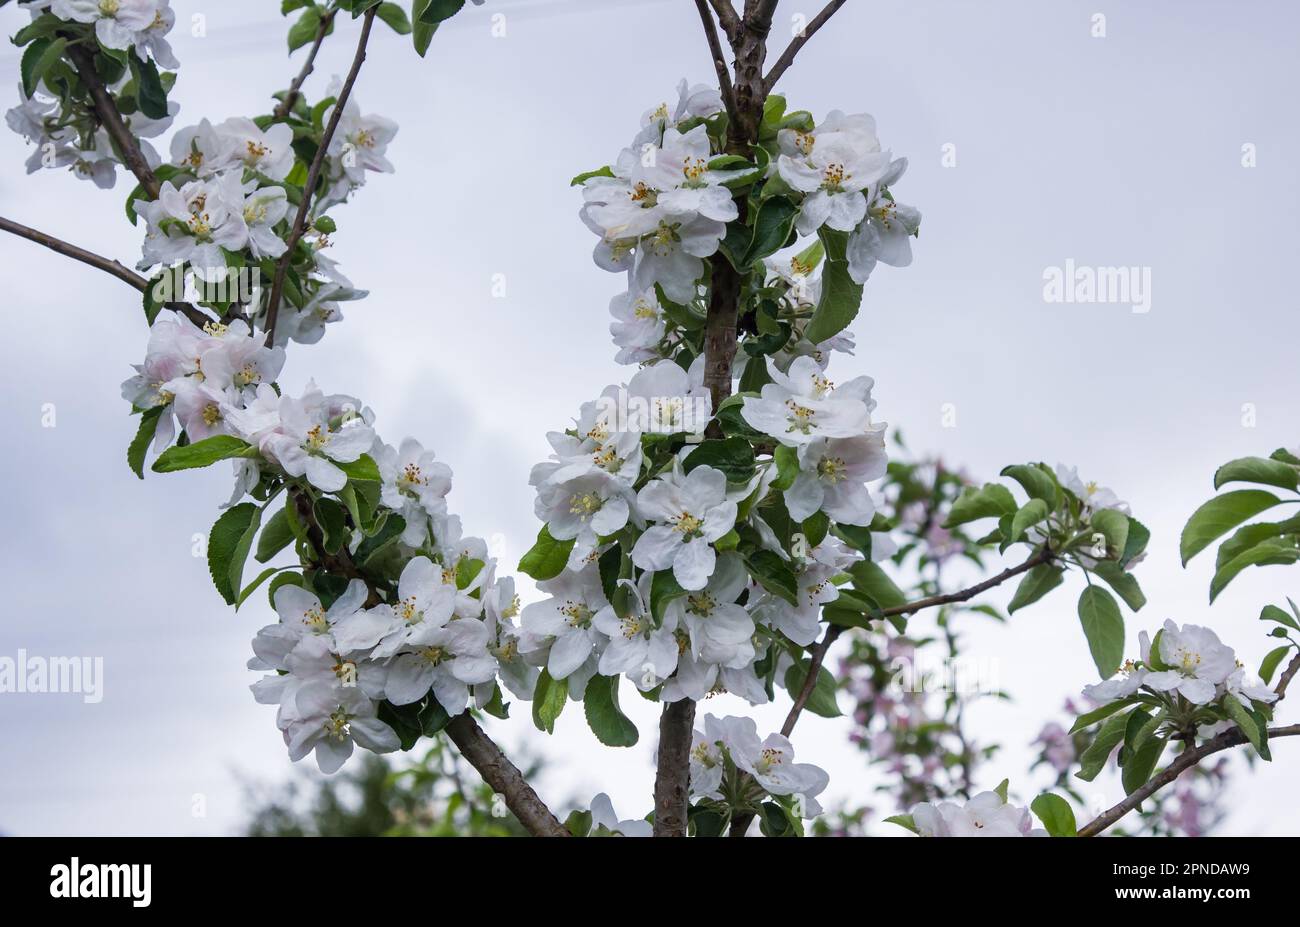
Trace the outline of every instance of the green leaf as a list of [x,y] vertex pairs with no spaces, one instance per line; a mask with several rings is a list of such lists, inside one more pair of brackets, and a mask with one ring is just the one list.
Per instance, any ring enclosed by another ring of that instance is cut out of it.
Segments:
[[1272,676],[1291,648],[1289,644],[1275,649],[1269,652],[1262,661],[1259,670],[1259,676],[1265,684],[1271,683]]
[[671,569],[654,572],[651,579],[650,599],[651,615],[656,623],[661,623],[667,606],[672,601],[688,594],[687,590],[683,589],[675,578]]
[[255,554],[255,559],[262,564],[267,562],[292,542],[295,536],[289,521],[286,506],[275,513],[266,524],[262,532]]
[[156,406],[141,413],[139,426],[136,434],[128,446],[127,455],[127,461],[130,468],[139,478],[143,480],[143,465],[148,448],[153,440],[159,418],[164,411],[171,411],[162,406]]
[[1133,703],[1127,700],[1120,699],[1103,705],[1081,715],[1076,719],[1069,732],[1073,734],[1113,715]]
[[1150,538],[1150,532],[1146,527],[1132,516],[1128,516],[1128,532],[1123,552],[1119,560],[1119,567],[1124,568],[1145,550]]
[[380,482],[382,478],[376,462],[368,454],[362,454],[357,460],[350,462],[344,462],[332,461],[350,480]]
[[1216,569],[1219,569],[1246,551],[1269,539],[1300,533],[1300,516],[1293,516],[1278,522],[1264,522],[1244,525],[1239,528],[1226,540],[1221,543],[1216,554]]
[[215,586],[226,603],[233,605],[237,601],[238,585],[231,582],[234,569],[234,562],[241,548],[246,557],[247,547],[244,542],[250,531],[256,533],[259,506],[246,502],[232,507],[224,512],[216,521],[210,532],[207,549],[209,570]]
[[151,468],[155,472],[163,473],[195,468],[205,467],[222,460],[244,455],[252,447],[246,442],[231,435],[217,435],[188,445],[169,447],[155,460]]
[[1016,512],[1018,508],[1014,498],[1010,491],[1000,484],[989,483],[981,488],[967,487],[953,504],[944,527],[951,528],[979,519],[989,517],[999,518]]
[[449,18],[463,8],[465,0],[429,0],[415,18],[420,22],[431,25],[436,25]]
[[[789,239],[799,208],[784,197],[776,196],[766,200],[760,206],[752,227],[752,232],[742,252],[738,254],[737,269],[743,271],[758,261],[782,249]],[[737,227],[749,230],[745,225]]]
[[[842,715],[836,699],[836,683],[833,675],[823,665],[819,670],[817,679],[812,692],[805,706],[808,710],[821,717],[834,718]],[[785,687],[793,699],[803,690],[810,661],[805,658],[794,663],[787,669],[784,679]]]
[[1214,477],[1214,485],[1216,490],[1228,482],[1247,482],[1274,486],[1296,491],[1300,475],[1295,467],[1278,460],[1256,457],[1245,457],[1228,462],[1217,470]]
[[683,470],[688,473],[700,466],[707,465],[721,471],[730,483],[745,483],[753,476],[756,466],[753,448],[747,440],[737,437],[704,440],[693,449],[684,461]]
[[1181,558],[1184,565],[1194,556],[1222,535],[1249,519],[1281,502],[1276,496],[1264,490],[1236,490],[1213,498],[1197,509],[1188,521],[1183,530],[1180,543]]
[[289,29],[287,37],[289,53],[314,41],[321,22],[321,11],[315,7],[308,7]]
[[1058,504],[1058,490],[1055,478],[1039,466],[1030,464],[1008,466],[1003,469],[1000,475],[1014,480],[1021,485],[1031,499],[1039,499],[1045,502],[1050,510],[1055,510]]
[[534,693],[532,708],[533,721],[537,729],[553,735],[555,722],[563,710],[567,699],[567,680],[553,680],[547,669],[543,669],[539,677]]
[[1250,713],[1238,700],[1235,696],[1228,694],[1222,702],[1227,713],[1258,753],[1263,754],[1263,742],[1260,728]]
[[279,572],[294,568],[292,567],[269,567],[264,570],[240,592],[235,603],[236,612],[242,606],[249,596],[269,578]]
[[60,37],[52,39],[44,38],[36,39],[28,45],[21,58],[20,69],[23,93],[28,98],[32,97],[40,80],[53,64],[60,59],[67,45],[67,39]]
[[411,34],[412,26],[403,8],[394,2],[381,2],[376,14],[379,19],[383,21],[399,35]]
[[884,823],[891,823],[899,826],[919,835],[919,831],[911,814],[899,814],[884,819]]
[[1286,565],[1300,560],[1300,549],[1286,539],[1277,539],[1264,542],[1244,552],[1216,570],[1211,582],[1210,591],[1211,604],[1228,584],[1244,569],[1251,566],[1274,565]]
[[[1081,780],[1092,781],[1105,766],[1111,754],[1124,737],[1129,718],[1127,714],[1116,714],[1108,719],[1100,728],[1092,742],[1080,757],[1080,771],[1075,775]],[[1116,703],[1124,707],[1123,703]]]
[[789,565],[778,555],[770,550],[762,549],[754,552],[744,559],[751,573],[763,588],[793,605],[797,604],[797,580]]
[[1091,526],[1104,537],[1109,555],[1109,551],[1114,550],[1117,557],[1122,555],[1126,548],[1129,530],[1129,519],[1125,514],[1113,509],[1104,509],[1094,513],[1091,520]]
[[1008,613],[1010,614],[1037,601],[1063,582],[1064,568],[1050,564],[1039,564],[1027,572],[1020,582],[1008,607]]
[[866,595],[883,609],[902,607],[908,602],[907,596],[902,591],[877,563],[863,560],[854,564],[848,571],[853,580],[853,588]]
[[1094,663],[1102,679],[1107,679],[1117,671],[1123,661],[1124,647],[1124,622],[1117,603],[1108,591],[1097,585],[1090,585],[1084,589],[1078,602],[1078,612]]
[[548,527],[544,524],[538,534],[536,542],[530,550],[525,553],[519,564],[519,570],[540,581],[552,579],[560,574],[566,565],[576,539],[571,539],[562,541],[554,539],[550,534]]
[[[1155,736],[1155,731],[1161,722],[1163,716],[1159,714],[1142,722],[1144,713],[1139,710],[1134,712],[1126,729],[1126,741],[1128,752],[1123,764],[1121,779],[1126,794],[1131,794],[1149,780],[1167,744],[1167,738],[1163,736]],[[1136,733],[1133,728],[1136,722],[1141,722]]]
[[1039,498],[1033,498],[1022,507],[1017,510],[1012,518],[1010,535],[1005,538],[1007,543],[1012,543],[1019,540],[1028,528],[1041,522],[1047,518],[1050,513],[1048,504]]
[[584,694],[584,711],[588,724],[596,738],[605,746],[616,747],[627,747],[635,745],[639,739],[637,727],[621,711],[618,699],[618,688],[622,677],[594,675],[589,681]]
[[1297,619],[1280,608],[1273,605],[1267,605],[1262,609],[1259,620],[1275,622],[1286,626],[1298,631],[1300,631],[1300,624],[1297,623]]
[[805,331],[805,337],[815,345],[828,340],[849,326],[858,313],[863,293],[863,286],[854,282],[850,276],[847,261],[832,260],[828,257],[821,277],[821,292],[817,307]]
[[772,489],[782,491],[790,488],[797,477],[800,470],[797,449],[777,443],[773,454],[777,472],[777,476],[771,484]]
[[1031,804],[1031,809],[1038,817],[1050,835],[1054,837],[1073,837],[1077,835],[1077,825],[1073,811],[1068,801],[1053,793],[1044,793],[1036,798]]
[[1132,611],[1137,612],[1146,604],[1146,599],[1136,578],[1131,574],[1122,569],[1113,561],[1104,561],[1098,563],[1093,570],[1094,574],[1104,580],[1120,597]]
[[1003,779],[994,790],[1000,797],[1004,804],[1008,802],[1009,784],[1009,779]]
[[165,119],[168,115],[167,94],[156,65],[152,59],[141,60],[133,51],[130,58],[130,67],[137,85],[137,98],[141,113],[152,119]]
[[589,180],[598,177],[613,177],[615,176],[610,166],[606,165],[594,170],[584,172],[577,175],[570,181],[570,186],[580,186],[584,184]]

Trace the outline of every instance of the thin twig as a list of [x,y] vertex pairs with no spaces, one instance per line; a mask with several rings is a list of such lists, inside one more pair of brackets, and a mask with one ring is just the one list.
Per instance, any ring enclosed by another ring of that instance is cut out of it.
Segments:
[[848,0],[832,0],[825,8],[806,24],[800,34],[794,38],[774,64],[764,80],[765,91],[770,92],[784,72],[790,67],[798,53],[808,41]]
[[[149,280],[132,271],[117,261],[104,257],[40,231],[10,220],[0,217],[0,229],[41,245],[55,252],[106,272],[131,286],[142,293],[151,285]],[[184,302],[166,302],[165,308],[184,315],[200,327],[212,320],[196,307]]]
[[923,609],[948,604],[963,602],[1037,566],[1050,562],[1055,554],[1045,546],[1035,554],[1019,565],[1005,570],[986,580],[958,592],[932,596],[882,610],[878,615],[884,617],[913,613]]
[[5,218],[0,217],[0,229],[39,244],[53,251],[104,271],[142,292],[146,289],[149,283],[146,279],[115,260],[107,258],[61,240],[53,236]]
[[362,64],[366,57],[366,47],[378,6],[366,10],[354,59],[310,167],[299,206],[284,253],[277,264],[272,286],[269,296],[265,328],[267,345],[273,344],[276,323],[286,275],[297,246],[305,232],[307,216],[325,158]]
[[117,106],[96,69],[93,55],[86,46],[73,41],[67,46],[67,51],[91,97],[97,117],[118,149],[126,165],[136,177],[150,199],[157,199],[160,189],[160,183],[147,161],[134,135],[126,125]]
[[273,118],[278,121],[286,119],[296,103],[301,87],[307,78],[313,72],[315,59],[335,17],[336,11],[330,10],[322,16],[314,39],[302,68],[291,84],[283,99],[273,111]]
[[781,734],[786,737],[790,736],[802,712],[815,689],[818,677],[826,655],[830,647],[845,629],[840,625],[828,625],[824,636],[812,651],[809,668],[803,685],[781,728]]
[[735,99],[727,64],[714,21],[704,0],[694,0],[703,24],[715,70],[718,78],[720,92],[726,111],[731,119],[735,119]]
[[444,729],[462,755],[479,773],[485,782],[504,799],[505,804],[530,834],[536,836],[566,837],[571,835],[531,787],[521,772],[483,731],[467,711],[451,720]]

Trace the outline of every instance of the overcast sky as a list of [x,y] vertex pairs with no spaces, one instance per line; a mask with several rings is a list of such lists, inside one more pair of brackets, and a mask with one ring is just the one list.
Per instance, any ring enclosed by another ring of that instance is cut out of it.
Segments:
[[[1129,625],[1129,637],[1168,618],[1212,625],[1254,667],[1269,647],[1257,613],[1297,592],[1296,572],[1273,567],[1244,573],[1211,609],[1206,604],[1212,554],[1179,568],[1177,535],[1224,460],[1299,444],[1294,324],[1300,134],[1294,115],[1296,7],[1288,2],[963,2],[853,0],[812,41],[782,82],[793,108],[873,113],[884,144],[911,161],[896,194],[925,215],[913,267],[876,271],[855,326],[857,357],[837,360],[836,380],[865,372],[876,378],[877,415],[904,430],[910,445],[989,478],[1009,462],[1065,461],[1119,492],[1154,533],[1149,557],[1137,570],[1151,602]],[[293,392],[313,376],[324,389],[363,396],[388,441],[416,434],[456,471],[451,502],[471,533],[500,539],[509,569],[537,532],[527,471],[548,452],[543,433],[566,424],[580,403],[630,372],[613,364],[606,305],[620,282],[594,266],[570,176],[613,160],[645,109],[669,98],[678,79],[713,80],[707,50],[690,0],[492,0],[453,19],[421,61],[405,39],[379,26],[355,93],[364,110],[396,118],[402,129],[388,152],[398,174],[376,177],[339,213],[334,257],[370,295],[316,347],[292,349],[282,383]],[[8,607],[0,625],[0,652],[104,657],[105,699],[89,706],[74,695],[0,695],[0,830],[15,833],[231,833],[246,816],[235,774],[277,780],[290,768],[271,710],[251,701],[248,640],[273,615],[258,596],[237,614],[222,605],[192,547],[230,492],[227,469],[134,479],[123,458],[134,428],[117,386],[142,355],[146,336],[137,295],[111,278],[12,237],[0,237],[7,328],[0,349],[7,524],[0,545]],[[971,623],[969,639],[1016,700],[973,709],[975,733],[1007,745],[978,783],[989,788],[1006,776],[1026,802],[1043,782],[1026,774],[1030,741],[1061,702],[1095,677],[1074,610],[1078,579],[1001,628]],[[263,112],[300,63],[285,59],[283,27],[271,0],[176,0],[179,124]],[[572,704],[550,739],[532,729],[526,710],[491,727],[504,745],[550,758],[542,794],[557,805],[606,789],[623,817],[650,810],[655,706],[627,697],[644,739],[629,751],[600,748]],[[126,177],[109,193],[55,171],[24,178],[25,143],[0,134],[0,214],[134,264],[142,234],[123,220]],[[1300,810],[1288,799],[1300,748],[1280,741],[1274,766],[1240,774],[1227,833],[1299,833]],[[1044,273],[1067,263],[1149,269],[1149,312],[1124,305],[1044,302]],[[846,723],[804,716],[795,739],[799,757],[830,770],[830,797],[875,801],[861,756],[845,742]],[[315,99],[352,54],[356,26],[345,22],[323,52],[307,93]],[[755,712],[762,730],[778,728],[788,701]],[[746,707],[726,695],[700,710],[732,714]],[[0,14],[6,35],[27,19],[10,4]],[[1095,801],[1118,801],[1118,782],[1097,782]],[[0,64],[16,84],[18,52],[8,49]],[[490,35],[492,12],[506,14],[506,36]],[[206,16],[207,36],[190,36],[191,15]],[[779,17],[818,6],[784,0]],[[1243,145],[1254,146],[1257,167],[1243,167]],[[1098,8],[1105,14],[1105,37],[1093,37]],[[41,425],[51,402],[57,427]]]

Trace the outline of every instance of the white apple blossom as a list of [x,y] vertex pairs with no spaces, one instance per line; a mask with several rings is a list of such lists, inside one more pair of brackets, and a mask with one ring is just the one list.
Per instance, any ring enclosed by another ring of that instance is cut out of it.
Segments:
[[862,526],[870,525],[876,509],[865,483],[885,476],[888,460],[884,442],[884,430],[879,429],[851,438],[819,438],[799,448],[800,471],[793,483],[783,494],[789,514],[795,521],[802,522],[818,510],[824,511],[838,523]]
[[401,515],[405,522],[402,538],[403,543],[416,548],[423,546],[430,538],[430,520],[447,514],[446,497],[451,488],[452,471],[448,466],[436,460],[433,451],[426,451],[416,439],[407,437],[396,450],[387,444],[379,446],[373,455],[381,475],[381,499],[384,505]]
[[374,431],[360,419],[355,419],[335,427],[326,405],[326,399],[314,383],[310,383],[301,398],[282,397],[279,406],[280,421],[275,430],[261,439],[259,446],[262,453],[281,467],[288,475],[296,477],[306,476],[311,485],[325,492],[337,492],[347,481],[347,475],[336,464],[354,462],[374,444]]
[[298,719],[285,732],[285,739],[290,751],[290,757],[295,762],[314,750],[319,768],[323,773],[330,774],[337,771],[353,752],[353,742],[376,753],[393,752],[401,746],[395,731],[378,719],[376,705],[357,688],[336,689],[320,683],[302,686],[294,695]]
[[656,626],[649,607],[650,584],[654,574],[644,573],[638,584],[626,579],[620,581],[631,593],[627,616],[620,616],[612,605],[605,606],[593,618],[593,626],[611,640],[599,658],[598,668],[601,675],[614,676],[625,673],[643,691],[649,691],[673,673],[677,667],[679,646],[676,634],[677,622],[675,616],[665,614],[662,624]]
[[872,379],[868,377],[857,377],[836,388],[812,357],[799,357],[792,362],[787,373],[769,363],[769,372],[773,381],[762,388],[759,397],[745,397],[740,414],[749,425],[788,446],[796,447],[808,444],[818,438],[849,438],[884,429],[884,425],[872,425],[870,414],[875,405],[871,398]]
[[611,834],[626,837],[651,837],[653,832],[652,824],[642,819],[620,820],[614,810],[609,796],[605,793],[599,793],[593,798],[590,809],[592,817],[592,827],[594,832],[597,828],[602,828]]
[[239,178],[232,173],[209,180],[197,180],[186,183],[179,190],[169,181],[163,183],[158,199],[139,206],[137,213],[148,221],[140,270],[146,270],[158,264],[172,264],[187,261],[204,271],[224,270],[227,265],[224,251],[239,251],[248,244],[249,231],[244,216],[245,198]]
[[293,132],[291,127],[283,123],[272,124],[264,132],[253,120],[242,117],[231,117],[215,127],[215,133],[226,141],[221,150],[227,151],[232,163],[276,181],[284,180],[293,167],[295,156],[292,148]]
[[865,283],[878,262],[897,267],[909,266],[912,260],[911,239],[919,229],[921,218],[919,211],[912,207],[897,203],[887,189],[901,177],[907,166],[907,159],[899,159],[891,163],[885,174],[872,189],[875,193],[867,207],[865,220],[854,230],[847,244],[846,254],[850,276],[859,284]]
[[94,25],[96,37],[101,44],[108,48],[122,50],[134,47],[140,34],[152,27],[159,12],[157,0],[53,0],[50,11],[60,19]]
[[[754,719],[745,717],[729,717],[715,721],[717,726],[713,732],[725,747],[736,766],[749,774],[770,794],[780,796],[793,795],[802,796],[804,817],[813,817],[821,813],[821,807],[815,798],[829,785],[829,776],[816,765],[794,762],[794,749],[789,740],[777,732],[760,741]],[[706,733],[710,720],[706,717]]]
[[602,589],[598,569],[593,565],[578,571],[565,571],[555,578],[538,584],[548,598],[525,606],[521,615],[521,626],[530,637],[520,642],[520,651],[526,653],[548,650],[546,666],[553,679],[566,679],[591,658],[598,645],[605,641],[594,625],[594,616],[609,604]]
[[485,623],[473,618],[457,618],[441,626],[427,621],[412,630],[405,642],[403,652],[396,656],[389,670],[385,695],[394,704],[409,704],[422,698],[432,689],[434,696],[449,715],[455,716],[465,710],[469,697],[468,686],[492,680],[498,666],[488,651],[489,633]]
[[1213,631],[1207,628],[1189,624],[1180,628],[1171,620],[1166,620],[1159,638],[1159,654],[1161,662],[1171,669],[1148,673],[1143,681],[1144,686],[1160,692],[1176,692],[1194,704],[1207,704],[1215,699],[1217,686],[1224,683],[1237,668],[1236,656],[1232,648],[1224,645]]
[[1045,831],[1032,829],[1032,820],[1028,810],[1005,802],[997,792],[987,791],[976,795],[963,806],[952,802],[922,803],[912,807],[911,815],[920,835],[926,837],[1004,837],[1045,836]]
[[867,115],[846,116],[834,110],[810,133],[786,129],[777,134],[781,154],[776,158],[779,176],[792,188],[805,194],[796,224],[800,234],[811,235],[824,225],[839,231],[850,232],[862,222],[867,213],[867,199],[864,193],[884,176],[890,163],[890,153],[881,151],[873,120]]
[[1268,704],[1275,702],[1279,697],[1275,691],[1260,683],[1247,682],[1244,668],[1238,668],[1228,676],[1224,683],[1226,693],[1235,698],[1247,709],[1253,709],[1253,702],[1261,702]]
[[715,570],[703,588],[670,601],[664,611],[665,626],[670,622],[689,633],[689,652],[696,660],[736,669],[748,667],[756,657],[752,639],[755,629],[754,620],[746,609],[735,602],[748,583],[748,575],[739,556],[731,551],[718,556]]
[[732,529],[737,515],[737,504],[727,498],[726,477],[721,471],[707,465],[697,467],[683,476],[677,471],[648,483],[637,495],[637,510],[643,517],[655,523],[639,537],[631,553],[632,561],[644,570],[672,569],[675,578],[682,588],[693,591],[703,589],[714,570],[716,557],[712,544]]
[[640,363],[659,357],[656,347],[664,336],[666,325],[664,312],[655,291],[651,288],[640,292],[624,292],[613,297],[610,304],[610,312],[616,321],[609,326],[615,345],[620,348],[615,360],[622,365]]

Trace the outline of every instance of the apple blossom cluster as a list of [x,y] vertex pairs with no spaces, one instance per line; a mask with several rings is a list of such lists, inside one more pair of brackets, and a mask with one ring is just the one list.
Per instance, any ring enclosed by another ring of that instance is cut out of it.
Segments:
[[[38,0],[21,4],[32,16],[24,61],[42,62],[66,37],[55,38],[56,30],[65,25],[89,24],[100,46],[117,66],[109,65],[108,90],[120,99],[137,96],[140,79],[126,66],[130,56],[161,82],[156,67],[174,70],[179,66],[166,39],[176,20],[167,0]],[[43,74],[25,70],[31,76],[19,85],[19,104],[5,113],[6,125],[35,146],[25,165],[29,174],[44,168],[70,170],[76,177],[94,182],[101,190],[114,187],[121,160],[105,131],[87,107],[54,88],[71,78],[71,69],[62,62],[49,65]],[[139,141],[140,149],[152,169],[162,162],[149,140],[166,132],[179,108],[174,102],[148,115],[137,108],[127,107],[122,119]]]
[[[881,149],[872,117],[832,112],[818,125],[807,112],[785,113],[783,97],[771,96],[754,161],[726,152],[726,115],[718,90],[681,81],[673,108],[666,103],[643,114],[639,131],[610,166],[574,178],[583,187],[582,221],[599,237],[593,254],[598,267],[627,274],[628,288],[609,304],[618,362],[633,364],[668,356],[691,340],[692,318],[708,281],[705,261],[721,252],[742,274],[760,266],[768,278],[764,289],[774,314],[763,332],[783,370],[795,354],[815,356],[822,367],[830,350],[852,351],[852,337],[843,330],[857,308],[822,299],[822,278],[813,274],[829,247],[840,273],[860,289],[878,262],[904,267],[911,262],[910,239],[919,232],[920,214],[896,202],[890,189],[906,171],[906,162]],[[755,225],[749,248],[729,245],[739,221]],[[793,247],[800,236],[817,236],[814,245],[776,258],[770,255]],[[737,198],[748,195],[758,217],[741,221]]]
[[[446,511],[452,471],[411,438],[395,448],[376,438],[373,413],[352,396],[324,394],[312,383],[301,396],[281,395],[274,383],[284,362],[284,348],[268,346],[241,321],[197,327],[182,316],[155,321],[144,362],[123,385],[123,396],[152,421],[149,433],[162,461],[201,466],[212,457],[235,458],[236,490],[227,506],[228,515],[249,492],[267,507],[286,488],[291,498],[281,514],[287,528],[280,547],[296,539],[309,545],[297,506],[304,505],[332,529],[325,550],[346,550],[371,569],[366,579],[353,578],[340,590],[318,565],[303,575],[281,574],[271,593],[280,621],[258,632],[250,668],[274,672],[252,688],[259,702],[279,705],[277,721],[295,761],[313,750],[323,772],[337,770],[356,744],[379,753],[398,748],[398,734],[379,715],[381,705],[411,706],[433,694],[442,711],[452,716],[464,711],[472,695],[481,708],[497,697],[496,678],[526,700],[538,674],[520,659],[513,620],[520,610],[511,579],[495,576],[495,564],[481,539],[462,536],[459,519]],[[168,449],[179,428],[189,443]],[[186,453],[209,455],[187,464]]]
[[[1250,681],[1234,650],[1221,642],[1212,629],[1190,624],[1181,627],[1167,619],[1153,643],[1146,631],[1140,633],[1140,660],[1126,662],[1116,677],[1084,688],[1084,696],[1103,705],[1122,703],[1143,691],[1176,713],[1177,705],[1194,706],[1224,705],[1230,698],[1247,711],[1276,702],[1277,694],[1266,686]],[[1203,727],[1202,736],[1211,736],[1233,725],[1229,718]]]
[[[732,814],[733,809],[747,807],[755,811],[766,798],[789,800],[789,811],[801,819],[813,818],[823,810],[815,798],[828,786],[829,776],[816,765],[795,762],[793,746],[785,736],[775,732],[760,740],[754,719],[743,717],[705,715],[703,731],[695,730],[690,753],[689,782],[692,799],[721,803]],[[747,774],[748,782],[742,781],[741,774]]]
[[[640,369],[625,385],[608,387],[597,401],[584,404],[571,429],[547,435],[555,453],[533,469],[537,516],[545,523],[538,544],[523,563],[548,597],[523,608],[521,651],[579,698],[591,677],[625,675],[639,689],[669,702],[728,690],[757,705],[771,699],[771,679],[784,680],[792,655],[817,640],[823,604],[839,599],[838,584],[864,555],[827,530],[830,518],[866,529],[875,514],[866,483],[885,474],[884,426],[871,423],[870,381],[862,377],[836,390],[823,378],[819,388],[796,360],[791,377],[772,367],[781,384],[740,410],[744,421],[791,445],[780,459],[757,460],[749,443],[741,439],[685,441],[682,436],[703,428],[713,418],[699,360],[688,371],[667,359]],[[801,430],[787,431],[792,396],[818,410],[801,418]],[[818,536],[800,534],[795,528],[815,519],[826,520]]]

